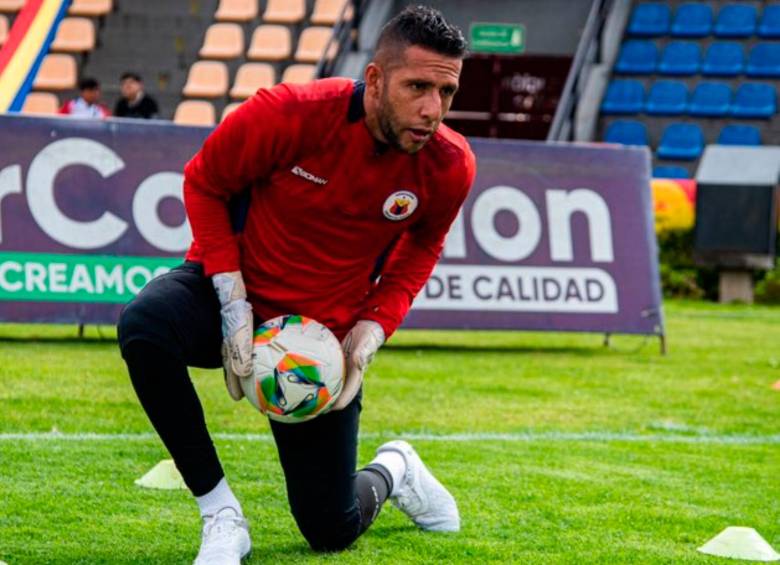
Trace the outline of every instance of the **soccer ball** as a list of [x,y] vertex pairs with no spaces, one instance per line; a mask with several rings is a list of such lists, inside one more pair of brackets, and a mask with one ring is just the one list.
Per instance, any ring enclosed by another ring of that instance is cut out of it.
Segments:
[[247,398],[256,408],[274,420],[287,423],[295,423],[308,420],[328,411],[342,390],[345,373],[344,355],[339,341],[328,328],[312,319],[297,315],[283,315],[264,322],[254,333],[253,366],[253,378],[242,379],[242,387]]

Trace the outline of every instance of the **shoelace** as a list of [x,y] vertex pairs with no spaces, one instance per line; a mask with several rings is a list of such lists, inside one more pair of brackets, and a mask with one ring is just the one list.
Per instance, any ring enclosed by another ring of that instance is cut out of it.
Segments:
[[[219,512],[211,516],[206,517],[203,529],[203,535],[205,538],[216,537],[229,530],[231,530],[237,527],[245,527],[246,522],[241,516],[220,516]],[[228,528],[229,523],[232,527]]]

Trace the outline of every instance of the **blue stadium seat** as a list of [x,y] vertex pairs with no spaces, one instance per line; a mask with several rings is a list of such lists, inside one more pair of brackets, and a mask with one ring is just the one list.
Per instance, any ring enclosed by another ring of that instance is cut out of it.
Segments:
[[617,120],[609,125],[605,135],[605,141],[609,143],[617,143],[627,145],[648,145],[648,138],[646,126],[640,122],[632,120]]
[[774,4],[765,6],[761,20],[758,26],[757,33],[758,36],[764,38],[780,38],[780,4]]
[[666,159],[693,160],[697,159],[702,153],[704,145],[704,139],[700,127],[694,124],[686,123],[674,123],[665,128],[657,153],[659,158]]
[[688,93],[686,85],[683,82],[674,80],[662,80],[654,83],[650,89],[647,100],[645,104],[645,113],[653,115],[680,115],[686,113],[688,105],[687,106]]
[[704,37],[709,35],[712,31],[713,19],[712,9],[709,5],[697,2],[691,2],[680,5],[677,10],[671,28],[671,35],[677,37]]
[[633,36],[654,37],[668,34],[671,16],[670,9],[667,3],[657,2],[639,3],[633,10],[627,30],[628,34]]
[[690,178],[688,171],[684,167],[671,165],[660,165],[653,168],[653,178],[666,179],[685,179]]
[[716,82],[701,82],[695,89],[692,94],[689,109],[689,113],[694,116],[717,117],[722,117],[728,115],[730,108],[732,94],[730,86],[728,84]]
[[642,40],[630,40],[623,43],[619,55],[615,68],[616,72],[630,74],[652,74],[655,72],[658,58],[658,51],[655,45],[652,41]]
[[613,80],[608,87],[601,106],[601,112],[608,115],[615,114],[635,114],[642,111],[645,95],[644,88],[641,82],[637,80],[627,79],[622,80]]
[[710,76],[738,76],[744,72],[745,62],[745,57],[741,44],[734,42],[713,42],[707,50],[702,67],[702,74]]
[[755,7],[751,5],[741,4],[729,4],[720,9],[714,28],[714,35],[718,37],[748,37],[755,34],[756,28],[757,12]]
[[732,102],[732,116],[740,118],[769,118],[777,112],[777,98],[775,87],[771,85],[762,83],[744,83],[738,87]]
[[761,137],[759,129],[753,126],[747,125],[730,124],[723,127],[718,137],[717,144],[724,145],[748,145],[750,146],[761,145]]
[[698,74],[701,66],[701,52],[698,43],[687,41],[675,41],[668,44],[664,50],[658,68],[658,73],[668,75],[676,75],[680,76]]
[[775,78],[780,78],[780,42],[765,42],[756,44],[751,51],[749,57],[746,70],[746,74],[749,76]]

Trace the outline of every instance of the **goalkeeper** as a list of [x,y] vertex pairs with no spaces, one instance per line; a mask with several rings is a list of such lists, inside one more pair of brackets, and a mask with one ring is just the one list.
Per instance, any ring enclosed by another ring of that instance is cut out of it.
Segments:
[[[252,332],[255,324],[278,315],[293,313],[310,317],[328,326],[343,343],[347,364],[346,383],[333,411],[301,424],[270,423],[285,477],[290,509],[303,536],[315,551],[339,551],[349,546],[369,527],[388,497],[424,531],[457,531],[461,523],[454,498],[430,473],[409,444],[395,440],[380,446],[373,462],[356,472],[362,377],[374,354],[400,324],[439,257],[445,237],[466,196],[475,175],[475,158],[463,137],[441,124],[457,89],[466,44],[460,31],[431,8],[419,6],[407,8],[385,24],[362,82],[332,77],[301,86],[284,84],[256,93],[217,127],[185,169],[184,200],[194,239],[183,265],[151,281],[123,311],[118,328],[121,351],[140,402],[197,501],[204,523],[197,563],[236,563],[251,550],[249,530],[240,504],[227,483],[186,367],[224,368],[227,389],[234,400],[242,398],[240,379],[251,377]],[[243,195],[246,216],[232,219],[229,204]]]

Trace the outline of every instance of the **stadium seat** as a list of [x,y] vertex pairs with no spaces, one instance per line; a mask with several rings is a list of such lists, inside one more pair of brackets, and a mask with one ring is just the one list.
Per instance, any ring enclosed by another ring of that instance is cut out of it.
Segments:
[[682,81],[662,80],[654,83],[649,91],[645,107],[645,113],[653,115],[680,115],[686,113],[688,105],[687,101],[688,97],[688,93],[686,85]]
[[245,63],[238,69],[234,83],[230,91],[230,97],[233,99],[243,100],[252,96],[261,88],[271,88],[275,83],[275,71],[272,65],[265,63]]
[[671,165],[660,165],[653,168],[652,178],[667,179],[685,179],[690,178],[688,171],[684,167]]
[[604,141],[610,143],[616,143],[626,145],[648,145],[648,136],[646,126],[641,122],[630,120],[619,120],[610,124],[607,129],[605,136]]
[[729,113],[732,94],[730,86],[728,84],[717,82],[702,82],[697,85],[692,94],[689,106],[689,114],[694,116],[715,117],[724,117]]
[[723,127],[718,137],[717,144],[724,145],[745,145],[752,146],[761,145],[761,137],[759,129],[753,126],[747,125],[730,124]]
[[184,96],[189,97],[218,98],[226,95],[228,88],[228,71],[227,67],[224,63],[216,61],[198,61],[190,68],[186,83],[183,89]]
[[96,40],[95,26],[91,19],[82,17],[67,17],[62,20],[57,30],[55,38],[52,43],[50,51],[61,52],[82,53],[91,51],[95,48]]
[[622,44],[615,68],[616,72],[630,74],[652,74],[655,72],[658,58],[658,51],[655,45],[652,41],[642,40],[629,40]]
[[23,8],[26,0],[0,0],[0,12],[13,13],[17,12]]
[[322,57],[326,47],[333,33],[333,29],[329,27],[312,26],[304,29],[299,38],[297,47],[294,58],[296,62],[303,63],[317,63]]
[[285,83],[302,84],[309,83],[315,79],[315,74],[316,66],[309,64],[292,64],[287,67],[283,73],[281,82]]
[[113,8],[112,0],[73,0],[68,12],[71,15],[77,16],[96,17],[104,16],[111,12]]
[[755,45],[750,53],[745,73],[749,76],[775,78],[780,78],[780,42],[763,42]]
[[258,14],[258,0],[221,0],[214,17],[219,22],[248,22],[254,20]]
[[668,34],[671,16],[670,9],[667,3],[659,2],[647,2],[636,5],[632,12],[627,30],[628,34],[634,36],[654,37]]
[[619,114],[635,114],[641,112],[643,107],[645,91],[642,83],[636,80],[613,80],[609,85],[601,105],[601,112],[608,115]]
[[3,15],[0,15],[0,47],[6,42],[9,30],[9,26],[7,17]]
[[744,4],[730,4],[722,7],[720,10],[713,30],[716,37],[748,37],[753,35],[756,30],[756,24],[757,14],[755,6]]
[[701,52],[698,43],[687,41],[675,41],[668,44],[664,50],[658,66],[658,70],[659,74],[682,76],[697,74],[700,72],[701,64]]
[[225,120],[225,118],[238,108],[241,104],[241,102],[232,102],[234,103],[227,104],[223,110],[220,121],[221,122]]
[[763,14],[757,29],[757,36],[764,38],[780,38],[780,4],[772,4],[764,6]]
[[[313,25],[322,25],[333,26],[338,22],[344,7],[348,4],[349,0],[316,0],[310,20]],[[350,20],[352,16],[352,9],[350,5],[345,14],[345,19]]]
[[57,115],[60,104],[58,98],[55,94],[46,92],[30,92],[26,97],[21,112],[25,114],[42,115]]
[[200,57],[206,59],[217,59],[226,60],[238,58],[243,54],[244,48],[244,36],[242,27],[238,24],[234,23],[215,23],[208,27],[205,35],[203,44],[199,52]]
[[704,144],[704,140],[702,132],[698,125],[687,123],[673,123],[664,130],[657,153],[659,158],[665,159],[694,160],[700,156],[703,150]]
[[771,85],[762,83],[744,83],[739,86],[734,96],[732,104],[732,116],[740,118],[771,118],[777,111],[777,99],[775,87]]
[[292,52],[292,42],[290,30],[287,27],[279,25],[262,25],[257,27],[253,33],[250,46],[246,56],[250,60],[257,60],[276,61],[290,59]]
[[216,119],[216,114],[213,104],[207,101],[195,100],[188,100],[180,103],[177,107],[173,119],[174,123],[182,125],[205,126],[214,126]]
[[698,2],[692,2],[680,5],[677,9],[675,15],[671,28],[671,35],[677,37],[704,37],[709,35],[712,31],[713,17],[712,9],[709,5]]
[[266,23],[295,24],[302,22],[306,14],[306,5],[305,0],[268,0],[266,8],[262,19]]
[[71,55],[67,54],[50,54],[45,56],[39,68],[33,84],[34,89],[56,91],[74,89],[77,83],[77,66],[75,58]]
[[736,76],[744,73],[745,63],[745,57],[741,44],[734,42],[713,42],[707,50],[702,67],[702,74],[710,76]]

